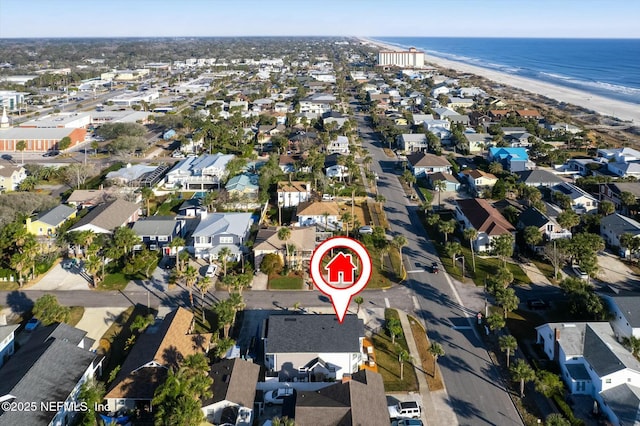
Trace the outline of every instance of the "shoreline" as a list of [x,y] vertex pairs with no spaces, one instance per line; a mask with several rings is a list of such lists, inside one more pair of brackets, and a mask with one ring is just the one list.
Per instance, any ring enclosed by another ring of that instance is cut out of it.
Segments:
[[[570,88],[525,77],[517,76],[465,63],[433,56],[425,53],[425,65],[432,64],[438,67],[451,69],[458,72],[472,74],[482,77],[495,83],[526,91],[558,101],[577,106],[601,115],[605,117],[611,117],[626,121],[631,121],[634,126],[640,124],[640,105],[608,98],[577,89]],[[398,46],[363,37],[357,39],[382,49],[399,50]]]

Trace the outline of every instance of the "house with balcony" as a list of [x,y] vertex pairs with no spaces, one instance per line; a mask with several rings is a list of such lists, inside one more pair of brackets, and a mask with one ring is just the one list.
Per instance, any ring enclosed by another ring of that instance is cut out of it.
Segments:
[[302,202],[310,201],[311,195],[311,182],[293,181],[281,181],[277,183],[277,203],[283,207],[287,208],[296,206]]
[[185,220],[170,216],[151,216],[139,220],[135,222],[132,229],[140,238],[142,243],[134,249],[141,249],[143,245],[150,250],[161,250],[164,256],[177,254],[178,247],[169,247],[174,238],[183,236],[183,231]]
[[[263,228],[259,230],[253,247],[254,261],[255,270],[258,271],[263,259],[266,254],[277,254],[282,260],[282,264],[292,267],[299,265],[307,266],[316,247],[316,226],[310,226],[308,227],[294,227],[290,228],[290,237],[286,240],[281,240],[278,236],[278,232],[281,227],[275,227]],[[287,251],[287,246],[291,247]]]
[[572,209],[577,213],[581,214],[586,213],[593,213],[597,212],[599,203],[597,199],[575,185],[567,182],[563,182],[551,187],[550,189],[552,193],[558,193],[569,197]]
[[332,178],[338,178],[340,181],[349,176],[349,170],[344,164],[340,164],[339,160],[342,155],[335,153],[326,156],[324,163],[325,173],[327,177]]
[[90,349],[95,341],[86,337],[87,332],[64,324],[56,323],[51,325],[37,328],[30,332],[30,337],[0,369],[0,396],[13,396],[15,402],[35,403],[39,407],[44,404],[52,402],[65,404],[50,411],[42,410],[16,410],[0,411],[0,425],[35,425],[44,424],[53,425],[74,424],[78,411],[72,409],[74,405],[79,405],[78,397],[82,385],[101,373],[103,358]]
[[217,259],[219,251],[223,248],[228,248],[231,252],[230,257],[233,257],[235,261],[239,261],[245,251],[244,245],[248,238],[253,220],[251,213],[243,213],[233,212],[231,213],[201,213],[201,221],[197,226],[193,233],[193,245],[195,257],[211,260]]
[[348,137],[344,136],[338,135],[335,139],[330,141],[326,148],[326,153],[331,154],[336,153],[346,155],[350,153],[349,146],[349,141]]
[[305,315],[270,315],[263,327],[262,341],[264,349],[265,365],[270,374],[277,375],[280,381],[298,381],[303,382],[340,380],[345,376],[358,372],[363,358],[364,322],[355,315],[346,315],[341,324],[334,314],[309,314]]
[[469,143],[469,153],[475,153],[482,152],[493,144],[493,138],[490,134],[486,133],[465,133],[465,137]]
[[513,235],[515,245],[515,235],[516,229],[501,213],[486,200],[477,198],[473,199],[461,199],[456,201],[455,216],[462,229],[473,228],[477,229],[477,237],[473,242],[475,252],[491,251],[491,242],[496,238],[502,235],[509,234]]
[[321,229],[338,230],[342,230],[342,224],[340,221],[341,213],[339,205],[334,201],[310,201],[301,203],[297,207],[296,213],[298,220],[298,226],[312,226],[314,225]]
[[570,230],[564,229],[559,225],[555,219],[549,217],[534,207],[530,207],[521,212],[518,218],[517,229],[522,230],[528,227],[532,226],[538,229],[543,236],[543,241],[550,241],[562,238],[571,238],[572,234]]
[[529,163],[529,159],[527,151],[525,148],[495,147],[489,148],[488,159],[489,162],[497,162],[501,164],[505,170],[512,172],[520,172],[532,168]]
[[397,137],[397,142],[400,149],[405,152],[408,153],[419,151],[426,151],[428,148],[428,140],[425,134],[419,133],[413,134],[402,134]]
[[640,363],[627,348],[622,345],[610,323],[606,322],[582,322],[580,323],[549,323],[536,327],[537,339],[547,357],[559,365],[561,376],[571,394],[589,395],[597,402],[599,410],[606,416],[611,424],[617,425],[640,424],[640,418]]
[[608,246],[618,248],[620,255],[626,257],[632,253],[626,248],[622,248],[620,240],[621,236],[625,234],[630,234],[637,238],[640,238],[640,223],[633,219],[618,213],[614,213],[600,218],[600,234]]
[[181,161],[170,170],[165,177],[166,182],[165,186],[169,188],[181,188],[185,190],[198,190],[202,191],[210,189],[216,189],[220,187],[223,181],[225,181],[228,174],[226,166],[235,156],[231,154],[205,154],[198,157],[190,157]]
[[407,156],[407,160],[414,176],[418,177],[425,177],[430,174],[439,172],[451,174],[451,164],[445,157],[423,152],[417,152]]

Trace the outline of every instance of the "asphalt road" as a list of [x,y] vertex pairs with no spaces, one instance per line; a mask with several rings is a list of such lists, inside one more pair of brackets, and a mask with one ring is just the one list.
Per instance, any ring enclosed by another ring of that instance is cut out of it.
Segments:
[[418,206],[409,201],[398,179],[400,173],[395,167],[395,160],[387,157],[375,135],[362,114],[357,114],[357,121],[365,145],[373,159],[372,169],[379,174],[378,190],[386,199],[384,208],[391,228],[392,235],[403,234],[409,243],[403,249],[405,267],[409,271],[408,278],[403,285],[411,289],[417,298],[410,310],[424,320],[428,329],[428,335],[431,340],[442,344],[446,354],[438,360],[444,378],[450,403],[461,425],[519,425],[523,424],[512,402],[501,383],[500,374],[491,361],[482,342],[475,334],[471,323],[477,312],[467,310],[445,273],[435,275],[423,270],[437,258],[435,249],[418,218]]

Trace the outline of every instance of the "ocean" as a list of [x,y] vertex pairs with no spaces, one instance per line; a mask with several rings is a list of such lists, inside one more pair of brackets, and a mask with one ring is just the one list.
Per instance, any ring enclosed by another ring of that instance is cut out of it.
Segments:
[[613,99],[640,104],[640,39],[589,39],[515,38],[462,38],[376,37],[375,40],[405,48],[414,47],[430,55],[466,63],[503,72],[572,88]]

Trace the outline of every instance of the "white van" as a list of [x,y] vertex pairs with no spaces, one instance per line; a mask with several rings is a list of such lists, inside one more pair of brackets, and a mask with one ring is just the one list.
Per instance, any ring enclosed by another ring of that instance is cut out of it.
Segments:
[[216,264],[210,264],[207,269],[207,270],[205,274],[206,277],[214,277],[216,273],[218,268]]

